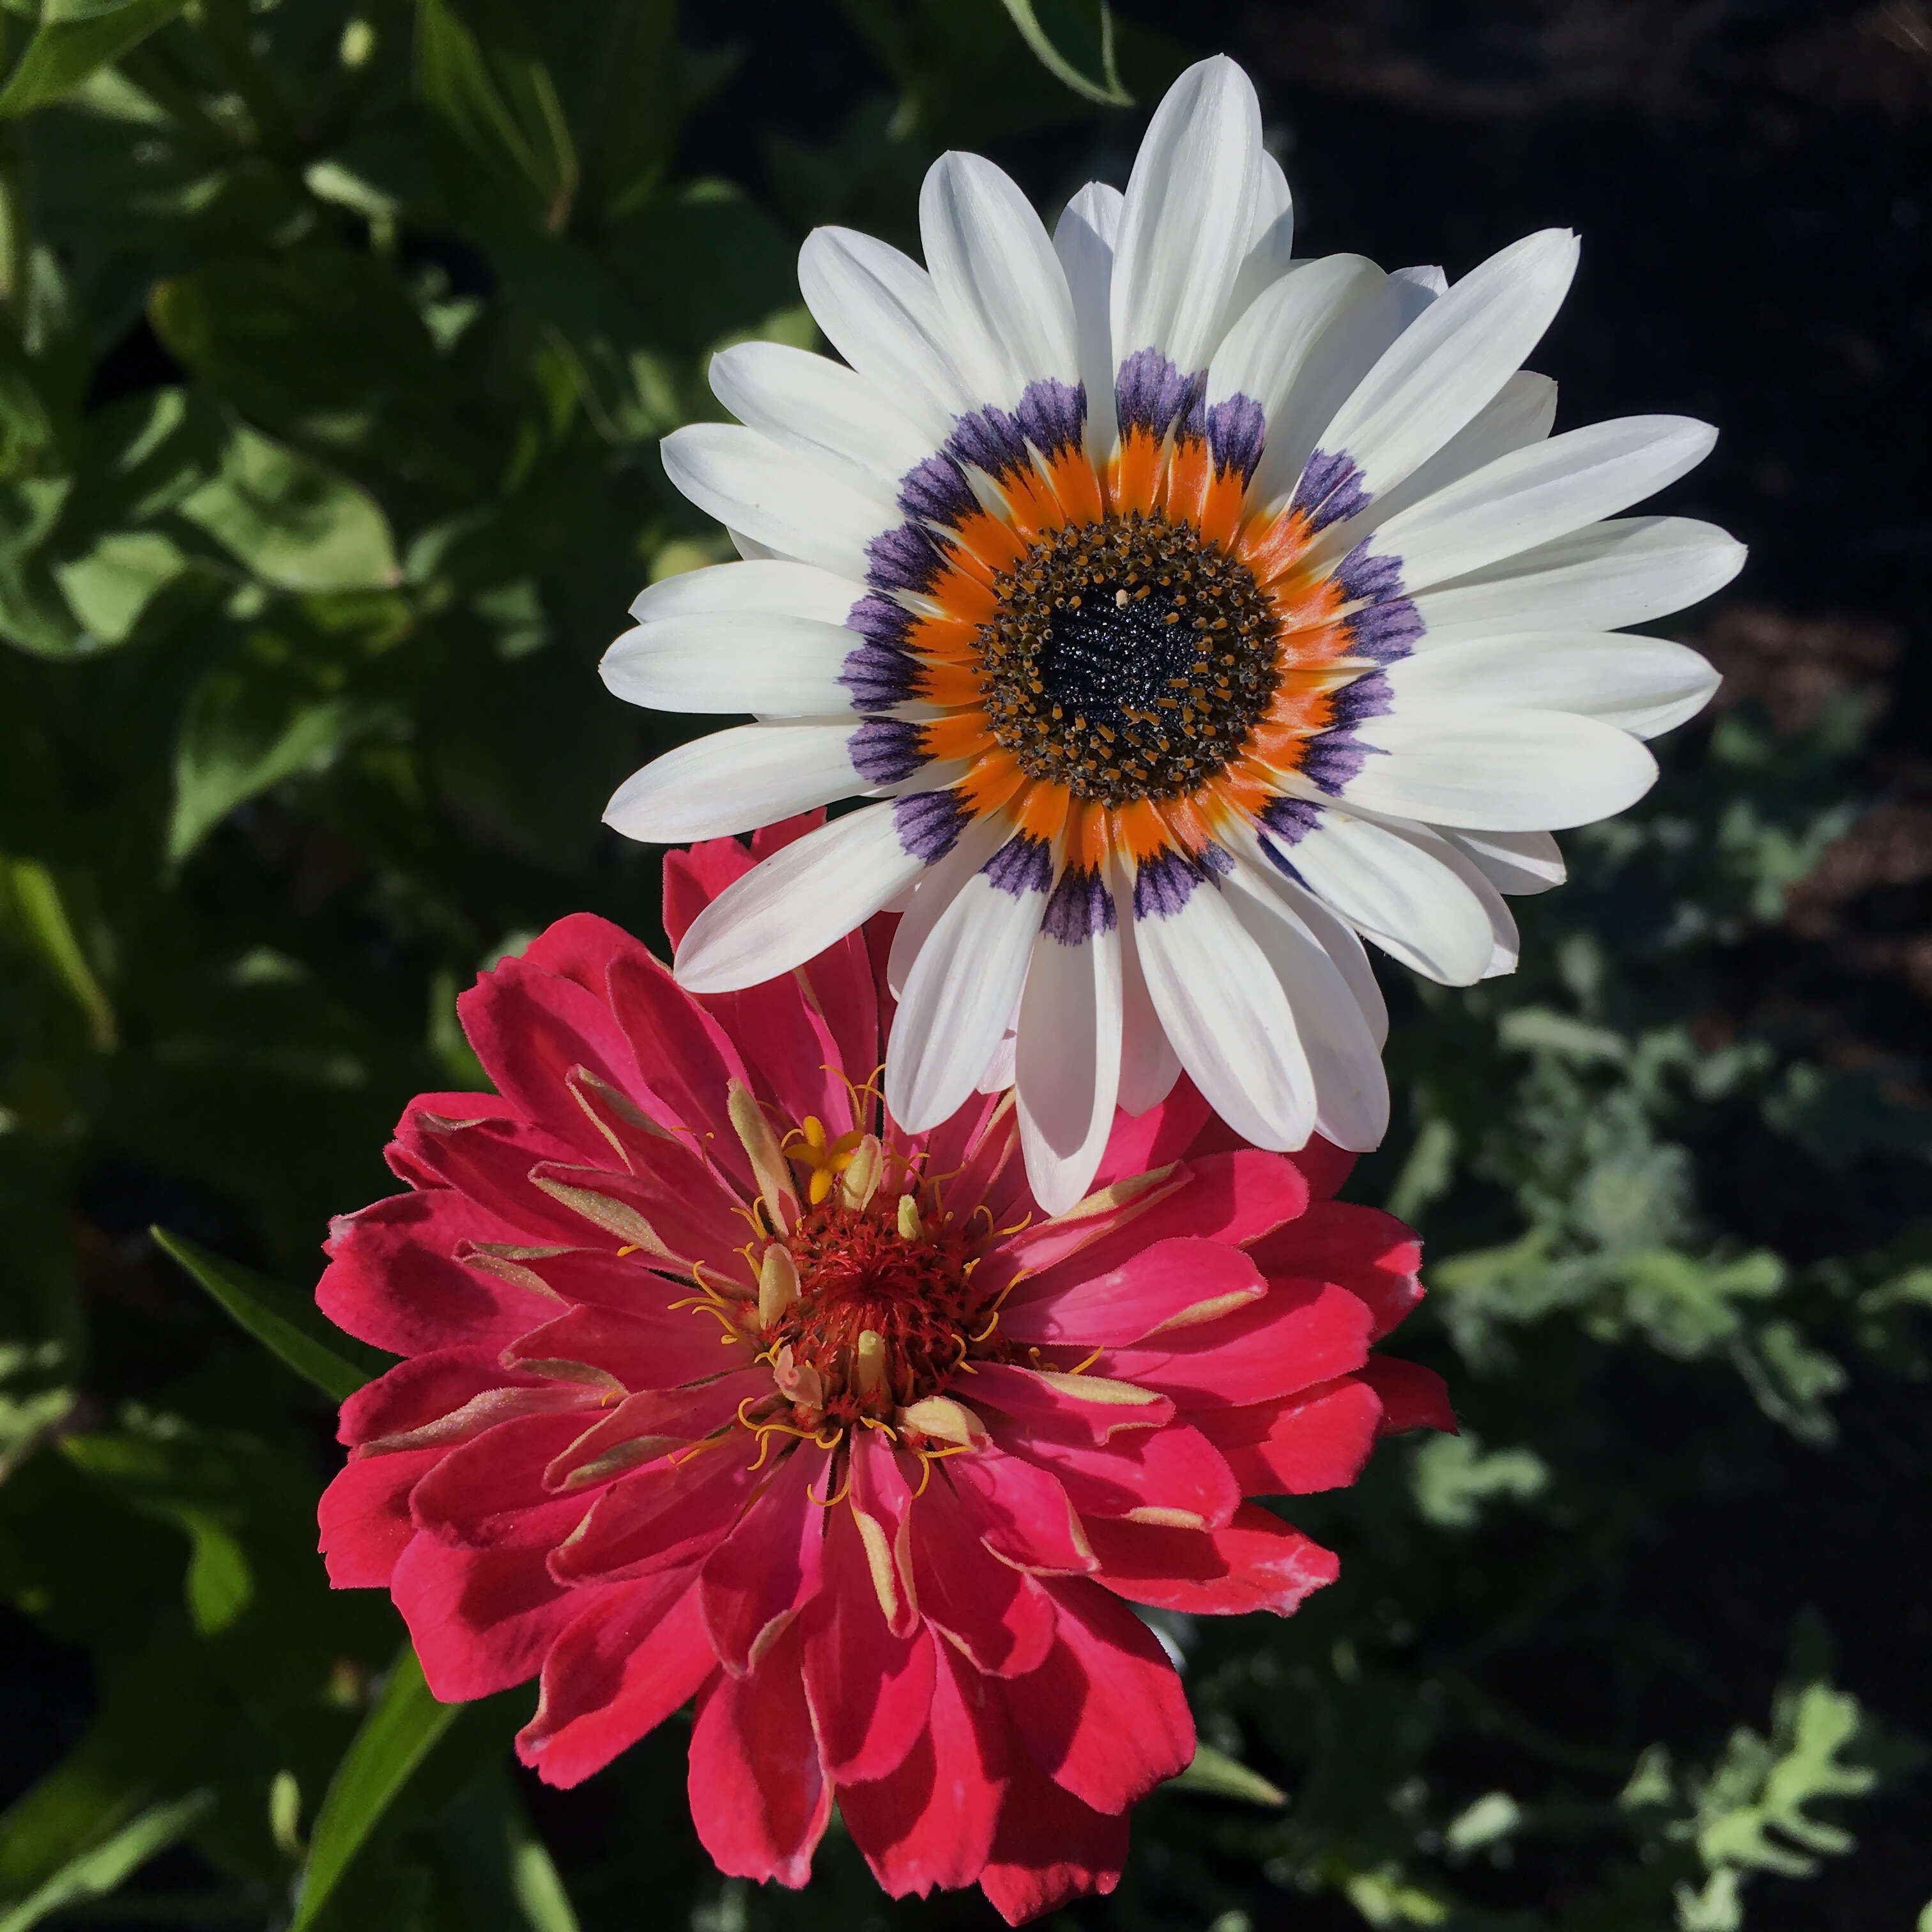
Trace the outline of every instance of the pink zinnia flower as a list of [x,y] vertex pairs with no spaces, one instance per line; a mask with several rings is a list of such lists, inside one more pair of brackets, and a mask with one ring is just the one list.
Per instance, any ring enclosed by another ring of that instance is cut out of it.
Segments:
[[[724,1872],[802,1886],[834,1799],[882,1885],[895,1896],[977,1883],[1011,1923],[1117,1882],[1131,1804],[1192,1758],[1194,1730],[1178,1679],[1135,1604],[1193,1612],[1288,1611],[1337,1571],[1335,1557],[1248,1498],[1346,1485],[1387,1429],[1453,1424],[1436,1377],[1368,1352],[1420,1298],[1414,1238],[1388,1215],[1329,1199],[1349,1160],[1318,1142],[1292,1159],[1234,1142],[1186,1084],[1148,1114],[1119,1120],[1094,1196],[1043,1219],[1028,1190],[1011,1095],[983,1096],[928,1134],[904,1134],[886,1115],[873,1082],[890,1012],[880,975],[890,920],[848,936],[792,976],[730,995],[694,999],[643,946],[599,919],[564,919],[464,996],[463,1024],[500,1091],[421,1096],[405,1112],[389,1160],[412,1190],[337,1222],[319,1300],[343,1328],[407,1358],[344,1403],[340,1430],[352,1456],[322,1501],[322,1544],[335,1584],[390,1588],[438,1697],[470,1700],[540,1674],[541,1697],[518,1750],[550,1783],[580,1781],[694,1697],[688,1790],[698,1835]],[[674,934],[797,824],[745,847],[722,840],[666,860],[666,920]]]

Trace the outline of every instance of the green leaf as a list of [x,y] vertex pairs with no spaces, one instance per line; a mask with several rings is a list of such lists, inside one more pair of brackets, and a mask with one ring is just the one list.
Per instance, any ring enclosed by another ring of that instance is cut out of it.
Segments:
[[19,920],[36,950],[52,968],[86,1018],[94,1047],[103,1052],[112,1048],[117,1040],[114,1010],[74,930],[58,882],[47,867],[36,860],[0,860]]
[[338,635],[308,622],[301,612],[283,610],[244,634],[235,649],[205,672],[190,693],[176,740],[174,758],[174,806],[168,832],[168,859],[178,864],[232,809],[286,779],[326,769],[345,746],[391,715],[386,704],[346,686],[365,650],[380,648],[388,613],[374,612],[375,634]]
[[1204,1744],[1198,1746],[1193,1761],[1168,1782],[1172,1788],[1224,1797],[1274,1809],[1286,1806],[1286,1796],[1270,1781],[1228,1754]]
[[401,580],[388,524],[381,509],[365,491],[311,459],[244,428],[232,438],[219,474],[183,500],[179,513],[214,538],[261,580],[278,589],[312,592],[385,587]]
[[1002,0],[1006,9],[1034,56],[1058,80],[1084,98],[1105,105],[1132,106],[1133,97],[1124,88],[1115,66],[1111,9],[1101,0],[1099,16],[1102,80],[1096,82],[1082,74],[1058,51],[1039,22],[1031,0]]
[[244,1328],[291,1369],[340,1402],[380,1372],[382,1364],[375,1352],[333,1328],[310,1302],[237,1264],[215,1256],[184,1238],[157,1227],[151,1231],[155,1241]]
[[575,145],[554,80],[543,62],[480,38],[446,0],[422,0],[417,15],[417,70],[419,92],[470,152],[514,196],[526,218],[550,232],[560,232],[567,221],[580,178]]
[[380,1699],[356,1733],[332,1780],[316,1822],[290,1932],[299,1932],[312,1924],[388,1808],[463,1707],[437,1702],[430,1692],[413,1648],[405,1643],[392,1668]]
[[106,1896],[142,1865],[186,1834],[214,1804],[214,1792],[204,1790],[146,1808],[102,1841],[73,1857],[19,1904],[0,1913],[0,1932],[26,1932],[53,1912]]
[[0,118],[18,116],[75,91],[100,68],[112,63],[181,11],[184,0],[46,0],[39,26],[0,92]]

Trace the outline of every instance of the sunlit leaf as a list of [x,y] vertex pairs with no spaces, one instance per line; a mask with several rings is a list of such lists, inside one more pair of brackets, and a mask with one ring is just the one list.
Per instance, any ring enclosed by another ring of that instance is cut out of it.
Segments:
[[98,70],[115,61],[181,11],[185,0],[48,0],[38,28],[0,91],[0,117],[16,116],[73,92]]
[[0,1912],[0,1932],[26,1932],[56,1912],[79,1906],[111,1893],[127,1878],[185,1834],[214,1805],[214,1793],[200,1790],[182,1798],[148,1807],[99,1843],[75,1855],[26,1898]]
[[413,1648],[406,1643],[394,1663],[382,1695],[352,1740],[328,1787],[314,1826],[290,1932],[300,1932],[314,1922],[389,1806],[463,1707],[439,1703],[429,1691]]
[[374,1352],[333,1328],[310,1301],[230,1262],[214,1256],[184,1238],[158,1228],[152,1230],[154,1240],[242,1326],[289,1367],[338,1402],[345,1400],[380,1370],[380,1360]]
[[1268,1780],[1229,1755],[1202,1744],[1188,1766],[1168,1782],[1172,1788],[1230,1798],[1268,1808],[1279,1808],[1287,1804],[1286,1795]]
[[1084,98],[1106,105],[1131,106],[1134,98],[1123,86],[1115,66],[1112,13],[1105,0],[1100,0],[1099,14],[1102,79],[1097,82],[1084,75],[1058,51],[1039,21],[1031,0],[1003,0],[1006,10],[1036,58],[1063,83]]

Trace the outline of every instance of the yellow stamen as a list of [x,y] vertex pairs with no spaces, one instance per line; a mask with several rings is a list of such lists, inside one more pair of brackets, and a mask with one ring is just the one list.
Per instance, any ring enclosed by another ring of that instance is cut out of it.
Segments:
[[810,1170],[806,1187],[808,1201],[813,1207],[823,1204],[836,1180],[850,1166],[867,1136],[858,1129],[829,1140],[824,1124],[815,1115],[807,1115],[800,1127],[785,1137],[782,1150]]
[[874,1330],[862,1330],[858,1338],[854,1366],[854,1382],[861,1399],[874,1399],[885,1392],[886,1384],[886,1347],[884,1336]]
[[790,1233],[787,1206],[796,1206],[796,1196],[781,1144],[754,1096],[741,1084],[734,1079],[728,1088],[728,1113],[747,1155],[760,1192],[754,1209],[761,1206],[770,1220],[772,1232],[782,1239]]

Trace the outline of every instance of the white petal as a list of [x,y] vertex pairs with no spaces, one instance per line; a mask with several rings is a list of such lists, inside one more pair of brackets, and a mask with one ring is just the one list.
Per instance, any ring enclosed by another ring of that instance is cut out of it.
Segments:
[[1215,56],[1185,70],[1156,109],[1136,159],[1126,190],[1112,286],[1112,335],[1117,362],[1150,346],[1186,374],[1207,366],[1248,243],[1257,196],[1261,135],[1258,104],[1247,76],[1226,56]]
[[1135,937],[1149,994],[1181,1064],[1214,1111],[1238,1133],[1257,1146],[1286,1151],[1304,1147],[1315,1126],[1314,1080],[1288,998],[1270,959],[1242,925],[1222,890],[1198,884],[1178,910],[1138,920]]
[[1010,1028],[1004,1035],[998,1047],[976,1084],[976,1091],[991,1095],[1004,1094],[1013,1087],[1016,1078],[1017,1034]]
[[1021,1005],[1015,1066],[1017,1107],[1028,1177],[1036,1198],[1048,1214],[1063,1213],[1088,1194],[1111,1133],[1119,1087],[1122,1031],[1120,952],[1118,926],[1071,946],[1042,930],[1036,938]]
[[1261,292],[1290,269],[1294,225],[1292,192],[1280,163],[1264,149],[1258,156],[1256,178],[1256,198],[1246,246],[1226,310],[1228,316],[1238,316]]
[[1558,387],[1550,378],[1522,370],[1511,376],[1491,401],[1442,448],[1399,484],[1375,497],[1366,508],[1324,532],[1317,542],[1320,556],[1339,557],[1402,511],[1469,476],[1498,458],[1547,438],[1553,425]]
[[674,616],[738,613],[791,615],[827,623],[842,623],[866,592],[865,585],[812,566],[788,560],[727,562],[679,573],[648,586],[632,603],[629,614],[640,622]]
[[1708,425],[1683,417],[1654,416],[1621,418],[1572,430],[1505,456],[1391,519],[1369,542],[1373,555],[1399,560],[1403,590],[1411,594],[1550,540],[1626,507],[1683,475],[1707,455],[1717,435]]
[[1250,490],[1250,501],[1276,508],[1285,506],[1322,433],[1340,407],[1427,300],[1409,283],[1388,274],[1360,256],[1322,257],[1354,264],[1355,280],[1337,306],[1332,321],[1308,349],[1268,414],[1268,441]]
[[664,710],[797,717],[826,716],[851,706],[851,694],[839,679],[847,659],[863,640],[844,627],[799,616],[745,614],[665,616],[626,632],[609,647],[599,667],[606,687],[625,701]]
[[715,354],[709,369],[713,394],[742,422],[784,446],[828,464],[862,490],[896,496],[900,478],[934,452],[934,444],[916,424],[884,399],[878,387],[850,368],[824,356],[775,343],[748,341]]
[[1377,942],[1396,941],[1404,962],[1432,980],[1450,985],[1469,985],[1480,978],[1491,951],[1491,926],[1485,908],[1455,872],[1426,850],[1376,822],[1327,806],[1315,826],[1291,844],[1274,840],[1274,848],[1311,891],[1342,916]]
[[950,152],[934,163],[926,175],[919,202],[922,239],[929,272],[945,311],[962,370],[984,401],[1012,409],[1031,382],[1047,378],[1073,385],[1081,380],[1073,306],[1065,274],[1039,217],[1015,183],[993,164],[976,155]]
[[947,1118],[968,1100],[1000,1042],[1018,1003],[1047,894],[1044,886],[1016,892],[994,882],[984,868],[972,875],[941,914],[912,965],[892,1026],[886,1060],[886,1097],[892,1116],[910,1132],[924,1132]]
[[1130,890],[1124,890],[1117,884],[1114,888],[1121,954],[1123,1037],[1118,1105],[1131,1116],[1139,1116],[1166,1100],[1180,1076],[1182,1068],[1153,1004],[1139,960],[1131,908]]
[[1078,366],[1088,401],[1088,446],[1090,454],[1102,463],[1112,452],[1117,428],[1114,397],[1115,362],[1112,347],[1110,310],[1114,253],[1124,199],[1119,190],[1101,182],[1088,183],[1070,200],[1054,230],[1054,248],[1066,279],[1075,314]]
[[1390,665],[1384,674],[1398,710],[1448,706],[1571,712],[1601,719],[1642,737],[1654,736],[1684,721],[1706,705],[1720,681],[1715,669],[1697,652],[1666,640],[1618,633],[1543,632],[1447,644]]
[[741,531],[728,527],[727,533],[741,560],[749,562],[779,560],[781,554],[772,547],[759,542]]
[[1648,790],[1658,774],[1655,762],[1646,749],[1628,734],[1594,719],[1555,712],[1453,710],[1442,706],[1416,717],[1399,712],[1366,720],[1354,735],[1371,750],[1360,772],[1342,788],[1346,799],[1369,810],[1448,826],[1501,830],[1555,830],[1586,824],[1622,811]]
[[716,732],[666,752],[626,781],[610,800],[603,821],[626,837],[665,844],[746,832],[853,794],[866,784],[852,765],[848,748],[855,729],[849,721],[777,724],[754,724]]
[[1427,627],[1418,650],[1455,638],[1560,628],[1610,630],[1650,620],[1698,602],[1731,580],[1744,565],[1746,548],[1718,526],[1690,519],[1642,516],[1593,524],[1451,580],[1415,599],[1415,609]]
[[832,820],[771,855],[707,905],[688,928],[676,954],[676,977],[686,990],[698,993],[736,991],[790,971],[858,927],[919,874],[926,862],[902,843],[892,804],[888,802]]
[[874,537],[903,521],[891,498],[880,491],[862,491],[826,468],[737,424],[700,424],[686,426],[664,439],[661,448],[666,472],[676,488],[711,515],[777,553],[850,577],[862,578],[866,573],[866,547]]
[[1547,831],[1508,832],[1444,830],[1442,835],[1454,846],[1464,852],[1500,892],[1516,896],[1534,896],[1564,884],[1568,872],[1557,842]]
[[952,354],[941,302],[926,271],[900,251],[857,231],[828,227],[814,230],[802,247],[798,266],[800,292],[822,332],[848,363],[938,446],[950,433],[955,418],[977,404]]
[[1268,421],[1270,442],[1289,394],[1327,333],[1343,317],[1378,293],[1386,279],[1374,264],[1360,256],[1342,254],[1323,257],[1299,265],[1272,283],[1241,311],[1216,348],[1210,364],[1205,399],[1210,405],[1239,393],[1259,403]]
[[1379,1048],[1346,977],[1308,927],[1247,862],[1238,861],[1229,881],[1228,902],[1243,929],[1262,950],[1287,995],[1316,1089],[1316,1130],[1340,1148],[1364,1152],[1378,1145],[1388,1130],[1390,1096]]
[[1343,975],[1378,1052],[1385,1045],[1388,1033],[1388,1017],[1385,1002],[1363,942],[1358,932],[1318,898],[1283,877],[1271,880],[1276,891],[1300,919]]
[[1552,230],[1529,236],[1494,255],[1432,302],[1394,342],[1321,434],[1320,448],[1352,461],[1367,492],[1376,496],[1401,481],[1472,419],[1518,367],[1549,326],[1568,289],[1577,258],[1577,239],[1570,231]]
[[952,848],[918,879],[893,934],[887,962],[886,985],[895,998],[902,997],[906,981],[921,950],[949,904],[1010,835],[1011,828],[1000,814],[991,813],[966,825]]

